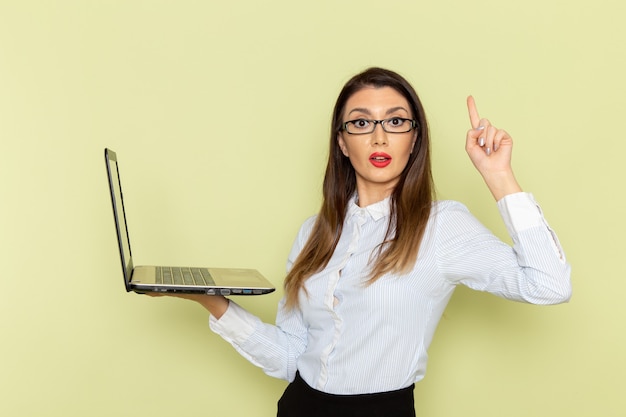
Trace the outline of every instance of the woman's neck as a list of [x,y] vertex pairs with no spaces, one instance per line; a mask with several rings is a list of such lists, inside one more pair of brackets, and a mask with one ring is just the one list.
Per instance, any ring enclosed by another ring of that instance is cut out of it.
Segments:
[[387,198],[393,193],[394,187],[387,185],[375,187],[365,187],[357,185],[357,205],[362,208],[379,202]]

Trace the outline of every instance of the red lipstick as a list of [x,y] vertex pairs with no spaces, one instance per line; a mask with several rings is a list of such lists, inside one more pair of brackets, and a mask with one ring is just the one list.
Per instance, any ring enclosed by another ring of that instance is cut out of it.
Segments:
[[379,152],[375,152],[370,155],[369,160],[371,164],[378,168],[383,168],[387,166],[391,163],[392,157],[389,155],[385,153]]

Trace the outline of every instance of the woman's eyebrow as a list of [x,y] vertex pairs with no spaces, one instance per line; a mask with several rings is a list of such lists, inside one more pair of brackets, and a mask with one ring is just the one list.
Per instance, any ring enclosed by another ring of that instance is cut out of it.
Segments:
[[[358,112],[370,115],[372,114],[370,110],[366,108],[354,108],[347,114],[351,114],[355,112]],[[389,109],[386,112],[386,114],[390,114],[400,110],[404,111],[409,114],[409,111],[405,108],[401,106],[397,106]]]
[[390,114],[400,110],[404,111],[408,113],[410,112],[402,106],[398,106],[393,108],[388,109],[386,114]]
[[363,113],[369,115],[371,115],[371,112],[366,108],[354,108],[347,114],[353,114],[351,113],[358,112]]

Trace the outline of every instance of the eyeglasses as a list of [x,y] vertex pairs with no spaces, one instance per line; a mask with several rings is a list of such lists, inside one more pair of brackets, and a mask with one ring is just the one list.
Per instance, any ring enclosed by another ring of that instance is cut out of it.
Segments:
[[373,133],[377,124],[381,124],[384,131],[388,133],[406,133],[417,127],[417,121],[411,119],[396,117],[380,120],[358,119],[348,121],[342,124],[342,129],[348,133],[358,135]]

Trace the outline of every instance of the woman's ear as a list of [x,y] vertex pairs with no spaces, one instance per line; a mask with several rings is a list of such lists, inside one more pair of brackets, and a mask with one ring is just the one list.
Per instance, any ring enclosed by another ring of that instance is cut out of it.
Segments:
[[417,141],[417,136],[418,136],[417,132],[416,132],[413,137],[412,143],[411,145],[411,149],[410,153],[412,153],[414,149],[414,147]]
[[346,144],[341,133],[340,132],[337,136],[337,141],[340,148],[345,157],[349,157],[349,156]]

